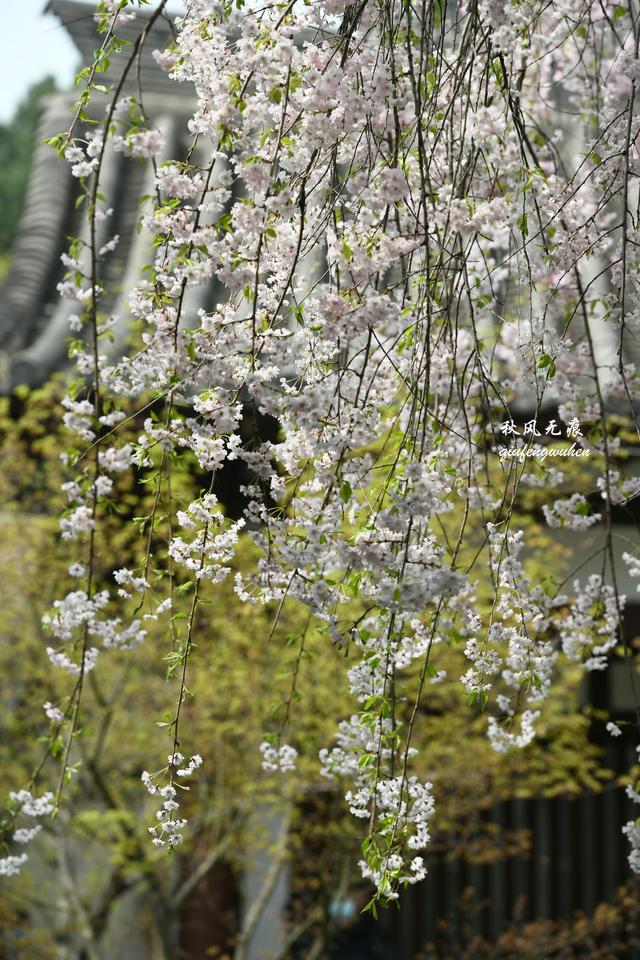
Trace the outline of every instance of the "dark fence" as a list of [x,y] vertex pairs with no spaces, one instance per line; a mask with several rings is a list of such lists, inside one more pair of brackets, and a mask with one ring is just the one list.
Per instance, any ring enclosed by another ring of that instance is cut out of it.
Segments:
[[[621,787],[613,785],[600,793],[583,795],[574,800],[567,797],[516,799],[497,804],[487,815],[487,820],[497,825],[503,834],[526,838],[526,849],[488,863],[473,863],[441,854],[428,857],[428,880],[403,894],[399,911],[394,911],[389,921],[399,960],[412,960],[417,957],[450,958],[521,957],[627,957],[640,960],[640,886],[631,873],[627,860],[629,845],[620,828],[638,812]],[[605,764],[615,771],[629,770],[636,758],[633,741],[614,741],[605,748]],[[621,886],[628,885],[625,893],[620,895]]]

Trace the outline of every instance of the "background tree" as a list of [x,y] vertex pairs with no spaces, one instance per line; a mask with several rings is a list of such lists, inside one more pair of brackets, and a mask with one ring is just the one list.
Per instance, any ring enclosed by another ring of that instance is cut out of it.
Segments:
[[[5,886],[4,948],[10,957],[43,960],[49,956],[106,958],[118,942],[116,931],[133,908],[140,941],[172,958],[188,903],[212,876],[219,897],[228,884],[227,869],[237,884],[259,849],[273,842],[248,814],[256,805],[288,812],[287,860],[291,865],[290,946],[329,943],[335,928],[328,905],[357,882],[357,832],[341,800],[341,792],[318,778],[314,757],[329,738],[337,711],[347,715],[357,707],[339,684],[346,653],[336,648],[328,660],[322,633],[307,633],[303,652],[299,644],[306,617],[302,608],[283,619],[266,650],[256,639],[270,628],[276,607],[254,610],[236,600],[230,583],[213,592],[200,613],[201,653],[195,660],[187,707],[196,750],[215,751],[216,761],[192,787],[186,803],[193,830],[167,873],[166,856],[149,846],[145,829],[154,816],[138,786],[152,737],[162,750],[170,701],[162,655],[166,631],[153,621],[134,660],[129,653],[117,654],[99,667],[89,686],[83,723],[77,735],[77,764],[64,816],[40,837],[35,868]],[[72,551],[58,536],[64,442],[54,413],[63,387],[54,383],[41,391],[21,390],[3,401],[0,488],[4,503],[1,557],[6,596],[1,621],[0,694],[3,702],[0,759],[9,789],[20,789],[38,762],[48,725],[45,713],[33,710],[33,695],[53,706],[64,703],[65,683],[49,669],[40,612],[66,588]],[[527,837],[511,830],[497,831],[485,817],[497,801],[514,796],[552,796],[599,788],[608,775],[589,736],[592,720],[589,708],[578,709],[580,670],[566,669],[552,699],[540,739],[515,756],[496,754],[485,739],[483,712],[471,714],[457,679],[465,665],[462,649],[450,649],[447,660],[448,677],[432,688],[427,729],[419,741],[424,773],[441,783],[442,799],[434,846],[474,862],[526,850]],[[122,479],[117,512],[112,515],[99,563],[107,570],[124,561],[136,544],[124,516],[148,516],[154,505],[153,485]],[[283,793],[282,783],[261,770],[258,749],[267,724],[281,722],[288,710],[297,718],[297,744],[304,762]],[[531,560],[532,576],[544,576],[551,553],[559,570],[565,549],[552,543],[537,521],[529,493],[522,520],[540,540],[546,564]],[[238,915],[232,912],[221,932],[208,927],[208,944],[233,953],[244,945]],[[246,537],[237,554],[237,571],[246,572],[255,560],[255,548]],[[186,498],[199,479],[196,468],[174,479]],[[465,728],[465,750],[461,751],[448,735],[452,722]],[[46,896],[52,882],[62,891],[65,910]],[[55,789],[55,768],[43,777]],[[17,750],[17,744],[32,743],[30,751]],[[490,607],[490,591],[480,601]],[[129,425],[132,440],[139,425]],[[469,754],[479,761],[470,768]]]

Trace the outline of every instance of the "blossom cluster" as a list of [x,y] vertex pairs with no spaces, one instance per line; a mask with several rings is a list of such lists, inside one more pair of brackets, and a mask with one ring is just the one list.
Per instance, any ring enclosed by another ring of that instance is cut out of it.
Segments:
[[183,832],[188,822],[186,818],[179,816],[180,804],[178,798],[178,789],[189,790],[181,781],[192,775],[202,764],[202,757],[197,754],[191,756],[186,765],[181,767],[185,759],[181,753],[176,752],[168,756],[166,769],[169,773],[169,781],[163,786],[159,786],[156,782],[165,771],[152,775],[147,771],[143,771],[141,779],[149,794],[160,799],[162,805],[156,814],[157,823],[148,828],[154,846],[173,848],[183,842],[184,836]]
[[[46,817],[54,811],[54,795],[50,792],[46,792],[40,797],[33,796],[29,790],[22,789],[9,794],[9,798],[14,819],[23,816],[32,819]],[[18,874],[21,868],[28,860],[28,855],[25,851],[18,854],[9,854],[0,858],[0,876],[12,876]],[[23,848],[33,840],[41,831],[41,823],[33,826],[14,828],[12,832],[12,841]]]

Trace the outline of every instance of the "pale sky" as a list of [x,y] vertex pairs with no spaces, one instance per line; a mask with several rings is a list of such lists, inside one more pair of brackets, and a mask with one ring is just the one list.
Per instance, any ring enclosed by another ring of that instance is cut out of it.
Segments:
[[41,79],[48,73],[53,74],[61,87],[69,87],[80,65],[78,53],[58,19],[50,15],[42,15],[47,0],[0,0],[0,123],[10,119],[17,105],[31,84]]
[[[0,123],[10,119],[17,105],[31,84],[41,79],[48,73],[55,76],[59,87],[64,89],[70,86],[76,73],[80,69],[79,54],[56,17],[43,14],[47,0],[0,0]],[[175,12],[181,5],[173,3],[168,7]]]

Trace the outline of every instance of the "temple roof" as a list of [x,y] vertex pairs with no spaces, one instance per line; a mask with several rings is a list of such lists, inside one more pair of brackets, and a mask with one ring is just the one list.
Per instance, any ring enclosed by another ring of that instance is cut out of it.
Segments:
[[[49,0],[44,11],[57,17],[68,33],[78,50],[83,64],[92,62],[99,37],[96,32],[95,5],[67,0]],[[172,37],[172,25],[170,16],[163,15],[156,20],[150,30],[141,58],[139,78],[143,89],[148,92],[165,92],[175,95],[176,85],[157,64],[152,56],[152,51],[157,48],[163,49]],[[149,13],[143,8],[132,10],[136,17],[118,28],[118,36],[127,41],[134,42],[140,34],[140,27],[149,17]],[[124,61],[129,54],[129,49],[126,45],[120,55],[113,58],[113,76],[117,75],[118,60]],[[137,67],[130,85],[137,85]]]
[[[80,236],[84,228],[84,213],[74,207],[80,184],[72,177],[69,165],[42,141],[68,129],[77,90],[50,95],[43,99],[29,181],[8,275],[0,289],[0,392],[6,392],[18,384],[40,385],[54,372],[68,367],[67,344],[70,334],[69,320],[76,306],[60,300],[56,287],[66,272],[59,259],[68,246],[68,236]],[[139,277],[138,272],[151,255],[151,237],[138,231],[139,196],[153,191],[153,168],[150,162],[127,159],[110,151],[106,154],[100,188],[113,212],[104,232],[121,236],[119,246],[106,263],[102,281],[107,291],[100,309],[121,316],[113,351],[123,350],[128,336],[129,316],[126,293]],[[165,47],[170,40],[172,27],[169,18],[159,19],[151,28],[138,65],[130,71],[130,78],[122,92],[136,94],[139,80],[144,93],[144,108],[148,118],[165,134],[167,157],[181,153],[184,147],[179,137],[186,136],[186,120],[193,108],[191,85],[172,82],[151,56],[154,49]],[[45,11],[54,14],[68,31],[84,63],[91,63],[99,41],[93,5],[65,0],[50,0]],[[148,13],[136,12],[136,19],[123,25],[118,35],[134,41]],[[115,78],[133,49],[128,44],[113,59],[109,74]],[[98,94],[90,107],[100,116],[107,100]]]

